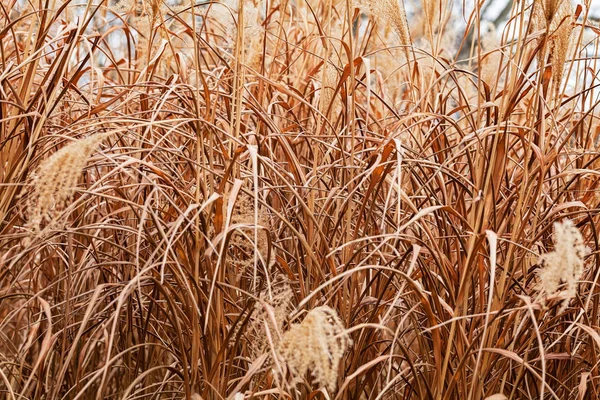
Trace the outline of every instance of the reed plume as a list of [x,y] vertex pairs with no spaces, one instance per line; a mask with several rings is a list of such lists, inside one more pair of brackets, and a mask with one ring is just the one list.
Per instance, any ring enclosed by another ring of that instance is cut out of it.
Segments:
[[430,38],[431,42],[433,46],[433,35],[437,32],[440,19],[440,12],[441,4],[440,0],[423,0],[423,10],[427,27],[427,33]]
[[573,11],[571,0],[547,0],[533,3],[533,22],[534,28],[544,31],[543,35],[541,40],[547,40],[547,46],[539,54],[538,61],[541,65],[547,54],[547,62],[552,68],[552,82],[553,94],[556,98],[560,91],[560,87],[564,71],[564,66],[569,48],[570,39],[573,28],[571,18]]
[[495,81],[501,79],[501,74],[499,77],[499,73],[502,69],[502,53],[500,49],[500,44],[497,38],[496,29],[493,23],[488,23],[485,27],[486,31],[481,40],[482,49],[486,54],[482,57],[481,66],[481,77],[484,82],[491,87],[495,84]]
[[333,113],[337,103],[335,96],[335,91],[339,80],[337,68],[330,61],[324,63],[322,75],[322,80],[320,104],[320,111],[325,115],[331,109]]
[[317,384],[321,387],[325,387],[331,391],[335,390],[340,362],[351,341],[336,311],[326,305],[310,310],[301,324],[293,324],[289,330],[284,334],[279,346],[278,353],[281,359],[287,366],[292,376],[294,381],[301,378],[309,371]]
[[109,137],[112,133],[100,133],[83,139],[77,140],[67,145],[42,162],[33,175],[31,181],[31,191],[27,200],[27,225],[35,232],[39,232],[44,224],[57,223],[56,217],[65,206],[74,194],[79,177],[89,158],[103,140]]
[[[229,256],[230,261],[240,277],[245,272],[252,269],[254,262],[254,257],[256,250],[258,253],[258,262],[268,267],[270,263],[269,257],[268,238],[268,233],[264,228],[268,226],[268,218],[266,214],[263,210],[258,210],[258,224],[260,228],[255,227],[254,203],[252,197],[243,194],[236,199],[233,211],[231,224],[238,226],[230,237]],[[254,241],[254,229],[258,229],[258,233],[256,243]]]
[[412,43],[409,27],[403,2],[399,2],[398,0],[358,0],[358,5],[369,15],[374,19],[383,18],[388,24],[392,26],[399,38],[401,46],[410,46]]
[[540,279],[541,291],[548,296],[553,296],[559,294],[565,298],[563,308],[567,305],[568,301],[576,295],[578,283],[583,273],[584,267],[584,257],[589,253],[589,249],[585,245],[581,233],[571,220],[566,220],[554,224],[554,251],[544,254],[539,257],[538,264],[540,268],[538,275]]
[[261,1],[254,1],[248,1],[244,6],[243,10],[244,14],[243,18],[244,24],[243,32],[244,38],[245,63],[250,67],[257,70],[261,61],[261,54],[262,34],[260,16]]
[[288,279],[281,275],[276,275],[270,287],[265,289],[260,293],[259,298],[254,307],[248,330],[250,341],[251,357],[254,359],[266,352],[270,352],[269,347],[271,343],[276,347],[279,343],[285,323],[292,306],[293,292],[289,284]]

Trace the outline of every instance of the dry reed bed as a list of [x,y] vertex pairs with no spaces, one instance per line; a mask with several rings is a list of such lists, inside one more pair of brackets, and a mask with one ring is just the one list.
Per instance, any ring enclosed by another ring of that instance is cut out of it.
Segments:
[[589,1],[578,7],[562,0],[515,3],[500,41],[487,32],[478,7],[467,11],[464,32],[452,32],[456,22],[445,2],[426,0],[409,25],[403,5],[392,0],[245,1],[240,10],[209,2],[168,5],[156,1],[82,4],[42,1],[24,6],[5,0],[0,13],[0,391],[10,399],[166,398],[508,399],[598,399],[600,382],[598,191],[598,27],[586,17]]

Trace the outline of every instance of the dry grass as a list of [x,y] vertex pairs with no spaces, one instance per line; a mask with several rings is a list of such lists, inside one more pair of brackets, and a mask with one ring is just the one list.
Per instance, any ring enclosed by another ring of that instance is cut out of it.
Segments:
[[426,0],[416,16],[396,0],[246,1],[239,11],[234,3],[135,1],[119,3],[2,0],[0,16],[0,393],[7,399],[388,399],[596,399],[600,397],[599,133],[599,26],[587,16],[590,0],[578,5],[562,0],[515,1],[499,40],[480,16],[487,1],[464,11],[465,27],[450,12],[450,3]]

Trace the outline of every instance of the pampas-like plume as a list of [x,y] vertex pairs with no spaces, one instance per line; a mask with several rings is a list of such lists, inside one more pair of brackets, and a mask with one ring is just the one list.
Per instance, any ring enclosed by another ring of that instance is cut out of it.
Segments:
[[404,4],[398,0],[358,0],[357,5],[362,7],[365,12],[374,18],[382,18],[393,27],[400,39],[401,45],[406,46],[410,46],[412,42],[407,19]]
[[[244,225],[231,234],[229,250],[231,263],[240,275],[254,265],[254,255],[255,251],[259,251],[259,262],[268,266],[271,262],[267,258],[269,254],[268,241],[268,233],[262,228],[258,230],[257,242],[254,244],[254,234],[252,233],[255,228],[254,203],[252,198],[246,195],[242,195],[238,197],[234,206],[232,218],[232,225]],[[259,209],[258,214],[258,225],[264,227],[268,227],[268,218],[264,210]]]
[[580,232],[571,220],[566,219],[561,223],[554,223],[554,243],[555,247],[554,251],[544,254],[539,257],[538,264],[540,265],[539,276],[542,291],[549,296],[560,294],[565,297],[565,302],[562,307],[565,307],[568,300],[575,296],[578,282],[582,275],[584,264],[584,257],[588,254],[589,250],[585,245],[582,236]]
[[335,310],[325,305],[311,310],[300,324],[294,324],[283,336],[278,349],[278,354],[282,362],[288,367],[293,379],[299,379],[310,371],[316,383],[327,388],[331,391],[335,390],[339,365],[344,353],[350,344],[351,340]]
[[112,133],[101,133],[71,143],[61,149],[41,163],[31,179],[32,190],[27,201],[27,210],[28,226],[35,232],[39,232],[42,225],[53,220],[74,193],[79,177],[89,158],[101,142]]
[[248,1],[244,6],[244,14],[243,18],[244,24],[244,39],[245,63],[252,68],[259,69],[261,52],[262,34],[260,18],[260,8],[262,6],[260,1]]
[[284,324],[292,305],[293,292],[286,277],[279,275],[272,282],[271,287],[261,292],[259,298],[255,305],[248,329],[252,341],[250,346],[252,358],[256,358],[262,354],[268,351],[270,344],[277,346],[279,342]]
[[483,81],[491,87],[494,85],[502,68],[502,54],[500,50],[500,44],[497,38],[496,32],[496,28],[493,23],[489,22],[484,26],[485,32],[485,36],[484,34],[481,41],[482,45],[482,48],[486,53],[481,62],[481,77]]
[[[568,51],[570,38],[573,27],[571,21],[571,17],[573,13],[571,0],[545,0],[543,1],[534,3],[533,18],[534,28],[547,31],[544,35],[550,35],[547,37],[548,43],[548,61],[552,66],[552,84],[554,96],[558,95],[564,71],[564,66]],[[538,56],[538,62],[545,56],[543,52]]]
[[422,0],[423,8],[425,19],[427,26],[427,33],[432,41],[432,35],[436,33],[438,27],[440,16],[440,0]]
[[332,111],[336,109],[335,94],[335,90],[338,84],[339,79],[338,74],[337,68],[331,62],[325,62],[324,65],[322,75],[322,81],[321,96],[320,105],[321,111],[325,116],[331,106]]

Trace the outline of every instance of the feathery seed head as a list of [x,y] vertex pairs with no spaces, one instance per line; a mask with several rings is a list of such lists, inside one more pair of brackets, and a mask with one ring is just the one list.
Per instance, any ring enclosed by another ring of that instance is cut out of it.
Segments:
[[[546,31],[544,35],[549,34],[547,47],[548,61],[552,66],[552,83],[554,95],[558,95],[564,71],[564,66],[569,48],[570,38],[573,28],[571,18],[573,11],[571,0],[547,0],[533,3],[533,24],[534,28]],[[545,53],[541,52],[538,57],[538,63],[545,58]]]
[[[584,261],[584,257],[588,254],[589,250],[585,245],[581,233],[571,220],[566,219],[562,222],[555,223],[554,228],[555,232],[553,241],[556,249],[552,252],[541,255],[537,263],[540,265],[539,275],[542,291],[548,295],[562,294],[566,297],[565,304],[571,298],[575,296],[578,282],[583,273]],[[561,291],[561,285],[565,286]]]
[[252,197],[246,195],[242,195],[237,198],[234,208],[231,222],[233,225],[242,224],[246,227],[238,229],[232,234],[230,241],[230,258],[231,262],[235,267],[239,274],[241,274],[254,264],[254,255],[257,250],[259,263],[263,263],[267,266],[271,263],[267,258],[269,254],[268,241],[268,234],[262,227],[268,227],[268,219],[264,210],[258,210],[258,221],[256,221],[261,227],[258,231],[257,241],[254,243],[254,229],[257,229],[255,224],[254,201]]
[[[252,358],[256,358],[267,351],[270,344],[268,338],[270,336],[274,346],[278,345],[282,330],[286,319],[292,306],[293,292],[286,277],[277,274],[270,287],[262,291],[259,296],[259,301],[256,302],[249,326],[248,331],[252,340],[251,345],[251,352]],[[270,334],[267,337],[267,328]]]
[[244,13],[243,17],[244,25],[243,29],[244,41],[245,63],[252,68],[257,69],[260,63],[262,37],[262,33],[260,17],[260,12],[261,2],[248,1],[248,2],[244,4],[243,13]]
[[339,77],[338,76],[338,72],[335,66],[330,62],[325,62],[322,75],[322,88],[320,104],[321,110],[320,110],[323,114],[327,113],[330,107],[332,108],[332,112],[336,108],[337,102],[335,98],[335,90],[338,84]]
[[438,28],[439,23],[440,19],[440,10],[441,4],[440,0],[423,0],[423,10],[427,27],[428,32],[426,33],[429,35],[435,34]]
[[482,36],[482,48],[486,53],[482,59],[481,66],[481,79],[490,86],[492,86],[498,78],[503,78],[497,73],[502,70],[502,54],[500,50],[500,45],[496,33],[496,28],[493,23],[490,22],[485,25],[485,35]]
[[375,18],[383,18],[387,23],[391,25],[400,39],[401,45],[410,46],[412,42],[407,19],[404,4],[398,0],[358,0],[357,5],[362,8],[364,12]]
[[327,306],[322,306],[309,311],[302,323],[293,325],[283,336],[278,349],[278,354],[283,364],[287,365],[293,379],[299,379],[310,371],[316,382],[322,387],[327,387],[331,392],[335,389],[339,365],[345,351],[352,342],[345,330],[341,320],[335,310]]
[[39,232],[43,224],[51,222],[74,194],[78,179],[89,158],[103,140],[113,133],[101,133],[70,143],[55,153],[41,164],[31,178],[32,191],[27,202],[27,210],[28,226],[35,232]]

